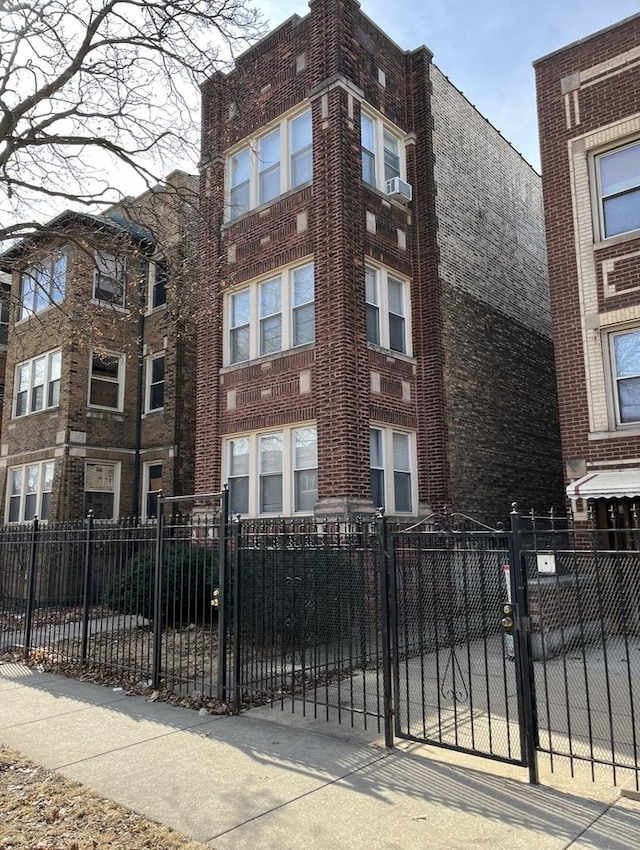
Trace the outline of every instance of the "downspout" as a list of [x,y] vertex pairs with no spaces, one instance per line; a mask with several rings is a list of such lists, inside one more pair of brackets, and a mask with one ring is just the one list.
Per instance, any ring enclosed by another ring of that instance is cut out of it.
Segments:
[[143,283],[139,291],[139,298],[137,348],[137,375],[136,398],[135,425],[134,463],[133,478],[133,519],[137,522],[142,512],[139,502],[140,498],[141,468],[141,442],[142,426],[144,379],[144,339],[146,304],[148,264],[144,264],[144,274],[140,275]]

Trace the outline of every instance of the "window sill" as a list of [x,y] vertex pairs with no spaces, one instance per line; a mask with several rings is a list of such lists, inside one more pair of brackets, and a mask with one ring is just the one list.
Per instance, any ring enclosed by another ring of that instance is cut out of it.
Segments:
[[[363,180],[362,182],[363,188],[367,189],[387,203],[391,206],[403,211],[409,215],[411,211],[408,204],[396,200],[390,195],[386,194],[386,192],[371,184],[367,183]],[[400,179],[405,180],[405,177]]]
[[413,356],[389,349],[384,348],[371,342],[367,342],[367,348],[386,357],[403,361],[408,363],[415,364],[416,360]]
[[244,220],[253,215],[263,212],[274,205],[313,185],[313,181],[309,181],[305,183],[288,190],[267,202],[252,208],[246,212],[232,219],[225,219],[221,229],[223,231]]
[[57,415],[59,411],[59,404],[48,408],[36,411],[32,411],[19,416],[14,415],[9,422],[14,423],[36,416],[44,414],[53,414]]
[[589,432],[588,437],[589,441],[595,441],[621,438],[636,437],[640,437],[640,424],[635,424],[628,426],[622,426],[616,430],[601,432]]
[[161,313],[165,310],[167,306],[166,302],[162,304],[155,307],[147,307],[145,314],[146,316],[150,316],[155,315]]
[[36,317],[39,318],[52,310],[52,308],[59,306],[59,302],[52,302],[44,308],[38,311],[30,311],[28,315],[16,320],[13,327],[17,327],[27,323]]
[[164,405],[162,408],[146,411],[143,413],[141,417],[143,420],[148,418],[153,417],[164,414],[165,410]]
[[124,421],[124,416],[123,412],[114,410],[107,408],[100,408],[88,407],[86,414],[87,418],[106,419],[114,421]]
[[625,242],[640,239],[640,229],[635,229],[635,230],[615,235],[601,240],[597,242],[594,242],[593,247],[594,252],[600,250]]
[[223,366],[220,370],[220,374],[226,374],[241,370],[250,367],[260,365],[282,359],[286,357],[310,350],[315,347],[315,342],[312,342],[272,354],[263,356],[249,360]]
[[130,310],[122,305],[116,304],[112,302],[99,300],[92,297],[89,302],[93,306],[95,306],[113,309],[114,311],[125,314],[129,314]]

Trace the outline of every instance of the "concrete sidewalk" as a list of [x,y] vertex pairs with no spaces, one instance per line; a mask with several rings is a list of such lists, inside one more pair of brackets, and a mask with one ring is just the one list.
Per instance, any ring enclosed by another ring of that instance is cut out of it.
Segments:
[[562,787],[528,786],[524,770],[476,759],[472,760],[419,745],[405,745],[389,753],[378,738],[309,719],[298,719],[274,709],[255,709],[238,717],[208,716],[47,673],[39,673],[18,664],[0,663],[0,741],[36,762],[80,782],[127,807],[221,850],[303,847],[307,850],[358,850],[362,848],[466,848],[485,847],[629,850],[640,847],[640,803],[619,798],[614,788],[573,780]]

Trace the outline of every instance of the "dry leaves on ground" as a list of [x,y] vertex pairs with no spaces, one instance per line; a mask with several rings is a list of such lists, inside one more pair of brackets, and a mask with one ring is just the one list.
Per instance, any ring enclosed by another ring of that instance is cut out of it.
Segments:
[[148,820],[47,769],[34,765],[18,754],[0,744],[0,850],[102,850],[122,848],[129,850],[205,850],[205,845],[191,840],[163,826]]

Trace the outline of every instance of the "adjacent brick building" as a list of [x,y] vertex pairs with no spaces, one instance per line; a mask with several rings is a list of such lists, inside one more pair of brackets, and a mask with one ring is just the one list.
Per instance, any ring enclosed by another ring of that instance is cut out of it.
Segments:
[[630,504],[640,493],[640,17],[634,16],[535,62],[550,280],[566,490],[578,519],[587,519],[589,504],[595,508],[599,523],[630,525]]
[[212,492],[228,481],[233,511],[252,516],[281,514],[354,515],[383,504],[388,514],[416,518],[447,506],[482,519],[504,518],[512,501],[544,508],[561,498],[561,469],[539,177],[434,65],[429,49],[402,50],[363,14],[356,0],[311,0],[306,18],[295,15],[237,59],[232,73],[212,77],[203,87],[200,256],[203,317],[198,332],[197,492]]
[[155,515],[157,492],[169,495],[193,492],[195,396],[195,343],[188,316],[192,308],[193,242],[197,180],[177,171],[168,178],[168,186],[129,200],[100,217],[67,211],[53,220],[39,238],[18,245],[1,257],[2,266],[13,272],[0,459],[0,490],[4,522],[25,521],[38,517],[53,520],[82,517],[91,509],[97,519]]

